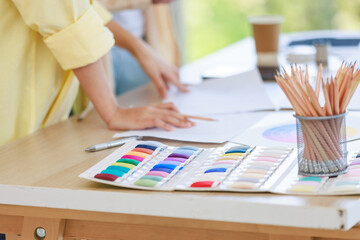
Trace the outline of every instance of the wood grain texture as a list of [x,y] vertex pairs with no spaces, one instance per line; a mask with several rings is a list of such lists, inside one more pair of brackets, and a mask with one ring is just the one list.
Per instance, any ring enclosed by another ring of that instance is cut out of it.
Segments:
[[315,240],[315,238],[311,237],[296,236],[290,235],[278,235],[270,234],[269,236],[269,240]]
[[[52,209],[28,207],[7,208],[14,215],[21,214],[38,217],[25,217],[25,222],[29,219],[35,219],[35,222],[42,224],[44,219],[50,219],[50,217],[61,219],[67,218],[64,233],[64,239],[127,239],[131,235],[135,239],[162,239],[159,235],[163,234],[177,233],[174,235],[187,239],[191,239],[193,235],[198,239],[221,239],[220,236],[227,236],[227,239],[236,239],[240,236],[245,237],[239,239],[258,239],[281,240],[289,239],[293,240],[321,240],[360,239],[360,229],[356,227],[348,231],[341,231],[298,228],[251,224],[197,220],[133,215],[108,213],[79,211],[60,209]],[[16,237],[20,236],[22,233],[24,217],[7,215],[2,217],[0,214],[0,229],[4,229],[6,233]],[[28,228],[30,232],[34,230],[34,225]],[[213,234],[208,235],[209,231]],[[186,230],[186,232],[177,232]]]
[[[159,233],[166,235],[176,233],[174,237],[193,239],[270,239],[274,240],[289,235],[300,240],[305,237],[306,240],[310,237],[334,238],[349,239],[360,239],[360,231],[356,228],[346,231],[336,231],[298,228],[230,222],[211,221],[126,214],[65,209],[33,207],[0,204],[0,233],[3,229],[10,236],[16,240],[20,235],[31,234],[35,222],[50,224],[50,228],[57,238],[56,232],[62,232],[63,219],[67,219],[64,234],[64,239],[82,239],[87,234],[100,239],[129,239],[124,237],[134,236],[130,239],[159,239]],[[118,193],[138,194],[140,191],[122,189],[97,183],[93,183],[77,177],[78,175],[115,150],[113,149],[92,153],[83,152],[85,148],[94,144],[110,140],[115,131],[109,131],[94,111],[81,122],[77,122],[75,118],[57,124],[6,145],[0,147],[0,184],[11,185],[24,185],[30,187],[41,187],[111,192]],[[345,207],[358,201],[358,197],[303,197],[268,194],[209,193],[193,193],[178,192],[169,194],[176,197],[187,196],[221,199],[233,198],[240,201],[255,202],[261,204],[271,202],[279,204],[295,203],[299,207],[315,206],[320,207]],[[167,144],[176,145],[193,145],[193,143],[168,141],[161,141]],[[222,146],[218,144],[195,144],[202,147],[211,147]],[[157,192],[149,192],[148,196],[166,194]],[[107,229],[109,233],[103,233],[102,229]],[[127,105],[126,100],[121,103]],[[87,233],[82,229],[89,229]],[[186,233],[179,230],[185,229]]]
[[24,217],[24,222],[23,220],[21,235],[21,239],[27,240],[36,239],[34,233],[35,235],[35,232],[36,228],[40,227],[44,228],[46,232],[46,236],[45,239],[58,240],[63,240],[63,234],[65,226],[65,220],[59,219],[36,218],[32,217]]

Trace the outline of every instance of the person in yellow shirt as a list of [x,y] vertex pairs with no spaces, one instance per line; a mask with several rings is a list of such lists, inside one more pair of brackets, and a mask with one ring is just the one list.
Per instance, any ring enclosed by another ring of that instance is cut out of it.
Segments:
[[[163,104],[127,109],[119,107],[106,79],[104,68],[100,60],[110,49],[114,43],[127,49],[136,56],[142,54],[143,67],[149,69],[150,74],[154,74],[154,82],[159,91],[166,92],[168,81],[174,84],[184,92],[186,88],[173,78],[169,72],[164,73],[164,65],[160,60],[155,58],[150,48],[137,40],[111,20],[111,15],[95,1],[53,0],[2,0],[0,4],[0,68],[0,145],[67,118],[77,93],[79,81],[101,117],[110,129],[140,129],[152,127],[159,127],[168,130],[172,130],[172,125],[178,127],[189,127],[193,124],[182,116],[173,104]],[[167,78],[159,78],[164,74],[170,74]]]

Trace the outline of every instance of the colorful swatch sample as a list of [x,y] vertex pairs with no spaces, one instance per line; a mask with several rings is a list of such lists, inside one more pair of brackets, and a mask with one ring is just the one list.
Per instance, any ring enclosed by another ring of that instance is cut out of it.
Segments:
[[288,192],[297,193],[315,193],[320,191],[325,193],[327,192],[337,194],[348,192],[355,192],[360,191],[360,155],[357,155],[355,159],[351,160],[351,161],[348,167],[348,171],[345,173],[336,177],[326,177],[304,176],[300,176],[297,180],[291,187]]
[[230,186],[235,189],[258,189],[271,175],[288,155],[291,151],[291,149],[281,148],[264,148],[255,154],[252,158],[248,160],[243,168],[239,170],[236,181]]
[[139,167],[149,159],[150,159],[154,152],[159,148],[163,146],[161,143],[153,141],[146,141],[148,142],[143,142],[139,144],[133,149],[125,154],[121,157],[115,162],[99,173],[94,176],[95,178],[110,181],[114,181],[118,179],[131,174]]
[[331,188],[331,192],[337,193],[350,191],[349,192],[359,191],[360,189],[360,156],[358,155],[350,164],[348,167],[348,172],[337,177],[333,183]]
[[222,191],[245,192],[266,192],[301,195],[341,195],[360,194],[360,155],[354,152],[349,152],[347,156],[349,163],[346,173],[335,177],[323,177],[298,175],[297,158],[297,149],[287,148],[254,146],[250,147],[239,146],[212,148],[199,148],[191,146],[174,147],[151,141],[133,141],[127,143],[96,164],[79,176],[83,178],[116,186],[139,189],[165,191],[181,190],[186,191]]
[[190,185],[191,188],[206,188],[217,187],[228,175],[235,167],[239,165],[246,155],[251,151],[251,147],[236,146],[231,148],[230,148],[221,155],[211,163],[211,165],[198,176],[197,180]]
[[134,184],[138,186],[147,187],[155,187],[159,186],[163,183],[168,181],[171,178],[179,171],[190,161],[195,157],[198,153],[199,148],[191,146],[184,146],[175,149],[174,151],[166,156],[153,166],[151,168],[148,172],[137,180]]
[[293,185],[289,191],[292,192],[304,192],[309,193],[314,192],[320,188],[325,182],[325,180],[328,178],[316,176],[299,176],[299,178],[297,182]]

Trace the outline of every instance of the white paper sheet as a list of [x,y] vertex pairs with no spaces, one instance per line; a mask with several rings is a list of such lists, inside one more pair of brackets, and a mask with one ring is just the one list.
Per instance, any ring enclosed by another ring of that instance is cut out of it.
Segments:
[[[250,145],[257,145],[273,147],[296,147],[296,122],[292,111],[282,111],[280,112],[274,112],[269,114],[242,133],[230,140],[230,142],[247,144]],[[346,116],[347,140],[355,139],[360,137],[360,112],[351,112]],[[347,151],[360,151],[360,140],[347,143]]]
[[183,114],[196,115],[222,114],[227,113],[234,113],[251,111],[262,110],[275,109],[275,107],[265,90],[261,77],[257,69],[256,69],[226,78],[207,80],[199,85],[189,86],[190,92],[185,94],[173,88],[169,92],[169,99],[166,100],[174,103]]
[[295,118],[292,116],[293,112],[289,111],[282,111],[280,112],[274,112],[269,114],[249,128],[241,134],[234,138],[229,141],[232,142],[240,142],[245,143],[249,145],[259,145],[273,147],[296,147],[296,137]]
[[196,126],[189,128],[177,128],[173,131],[166,131],[158,128],[143,130],[134,130],[116,134],[112,137],[116,138],[130,136],[142,136],[162,138],[175,140],[195,142],[214,143],[222,143],[229,140],[244,131],[253,124],[268,114],[268,112],[254,112],[252,113],[245,113],[213,116],[212,117],[218,121],[213,121],[193,120],[196,122]]

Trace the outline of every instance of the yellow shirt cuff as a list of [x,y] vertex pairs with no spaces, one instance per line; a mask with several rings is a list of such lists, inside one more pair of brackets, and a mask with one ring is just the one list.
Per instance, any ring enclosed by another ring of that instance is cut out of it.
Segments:
[[97,0],[93,1],[92,5],[95,10],[99,15],[102,19],[105,26],[112,18],[112,14],[102,5],[97,1],[95,1]]
[[98,0],[105,8],[112,12],[117,11],[128,9],[144,9],[150,6],[151,6],[152,2],[151,0]]
[[93,7],[89,7],[89,9],[74,23],[54,34],[44,39],[45,43],[52,52],[54,56],[64,70],[73,69],[87,65],[96,61],[108,52],[114,44],[114,39],[112,33],[103,25],[103,21]]

